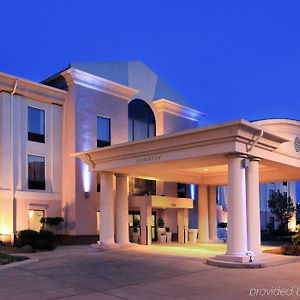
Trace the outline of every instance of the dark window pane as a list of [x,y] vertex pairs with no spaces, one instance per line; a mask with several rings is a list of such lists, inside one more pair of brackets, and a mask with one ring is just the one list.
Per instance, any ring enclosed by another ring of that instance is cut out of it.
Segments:
[[129,191],[131,195],[137,195],[135,196],[146,195],[155,195],[156,193],[156,181],[152,180],[148,180],[139,178],[132,178],[134,179],[130,179],[129,186]]
[[152,110],[150,106],[144,101],[140,99],[134,99],[129,103],[128,110],[128,137],[129,141],[139,140],[146,139],[152,137],[156,135],[155,128],[155,118]]
[[108,118],[102,117],[98,116],[100,117],[97,117],[97,147],[103,147],[110,146],[111,144],[111,128],[110,119]]
[[45,141],[45,111],[31,107],[28,107],[28,140],[33,141],[44,143]]
[[283,182],[283,186],[287,186],[287,182]]
[[40,156],[28,155],[28,189],[46,190],[45,189],[45,158]]
[[187,196],[187,186],[186,184],[178,183],[177,186],[177,197],[180,198],[186,198]]

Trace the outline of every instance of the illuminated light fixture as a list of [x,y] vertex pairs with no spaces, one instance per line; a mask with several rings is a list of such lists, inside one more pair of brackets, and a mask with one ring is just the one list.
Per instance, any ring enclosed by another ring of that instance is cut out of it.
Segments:
[[196,185],[194,184],[190,184],[190,191],[191,197],[194,201],[195,200],[196,190]]
[[208,171],[208,168],[205,168],[202,170],[207,171]]
[[0,237],[0,241],[4,243],[10,243],[11,241],[11,232],[10,234],[8,229],[5,225],[1,225]]
[[82,164],[82,169],[81,167],[82,172],[83,188],[85,193],[89,193],[90,192],[91,184],[91,172],[89,172],[88,165],[87,165],[83,163]]

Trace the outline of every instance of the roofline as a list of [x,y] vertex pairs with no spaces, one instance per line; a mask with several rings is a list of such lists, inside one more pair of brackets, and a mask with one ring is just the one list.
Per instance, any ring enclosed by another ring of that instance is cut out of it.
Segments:
[[60,73],[66,80],[68,85],[72,85],[74,84],[78,85],[105,93],[113,95],[117,97],[122,98],[128,101],[132,99],[133,95],[137,94],[139,91],[124,85],[117,83],[87,72],[81,70],[73,67],[71,67]]
[[163,98],[162,98],[152,101],[152,102],[155,106],[157,110],[157,111],[161,111],[166,112],[180,116],[195,121],[199,121],[202,117],[206,115],[206,114],[195,109],[189,107],[170,100]]
[[15,90],[15,94],[17,94],[33,99],[43,102],[48,102],[62,105],[64,102],[68,93],[66,91],[39,83],[22,78],[8,74],[0,72],[0,91],[11,93],[13,91],[16,80],[18,83]]

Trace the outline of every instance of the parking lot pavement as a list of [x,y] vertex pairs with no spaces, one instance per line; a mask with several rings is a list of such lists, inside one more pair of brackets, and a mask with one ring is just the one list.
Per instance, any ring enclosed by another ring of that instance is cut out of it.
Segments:
[[[135,299],[236,299],[262,298],[264,292],[270,295],[263,298],[274,299],[277,289],[290,289],[291,296],[285,295],[290,299],[300,299],[300,263],[293,263],[279,266],[260,269],[227,269],[210,266],[205,263],[205,259],[197,256],[189,256],[171,255],[150,250],[144,251],[140,249],[91,250],[88,246],[81,246],[66,254],[67,250],[59,250],[66,255],[52,255],[52,257],[39,257],[41,261],[0,271],[1,290],[0,295],[0,300],[23,299],[35,300],[50,299]],[[279,299],[286,299],[283,295]]]

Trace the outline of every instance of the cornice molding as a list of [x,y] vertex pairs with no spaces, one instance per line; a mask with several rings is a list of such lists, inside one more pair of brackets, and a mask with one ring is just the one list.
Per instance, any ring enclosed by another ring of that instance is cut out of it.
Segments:
[[197,110],[187,107],[166,99],[162,98],[152,102],[158,112],[165,112],[182,117],[195,121],[199,121],[205,114]]
[[0,92],[2,91],[10,93],[13,91],[15,85],[16,79],[18,82],[16,86],[15,94],[17,94],[32,99],[43,102],[52,103],[63,105],[68,93],[65,91],[52,87],[42,84],[31,81],[21,78],[0,72]]
[[71,86],[75,84],[91,89],[102,92],[130,101],[132,98],[132,96],[138,93],[138,90],[117,83],[95,75],[91,74],[75,68],[71,67],[60,74],[66,79],[68,85]]

